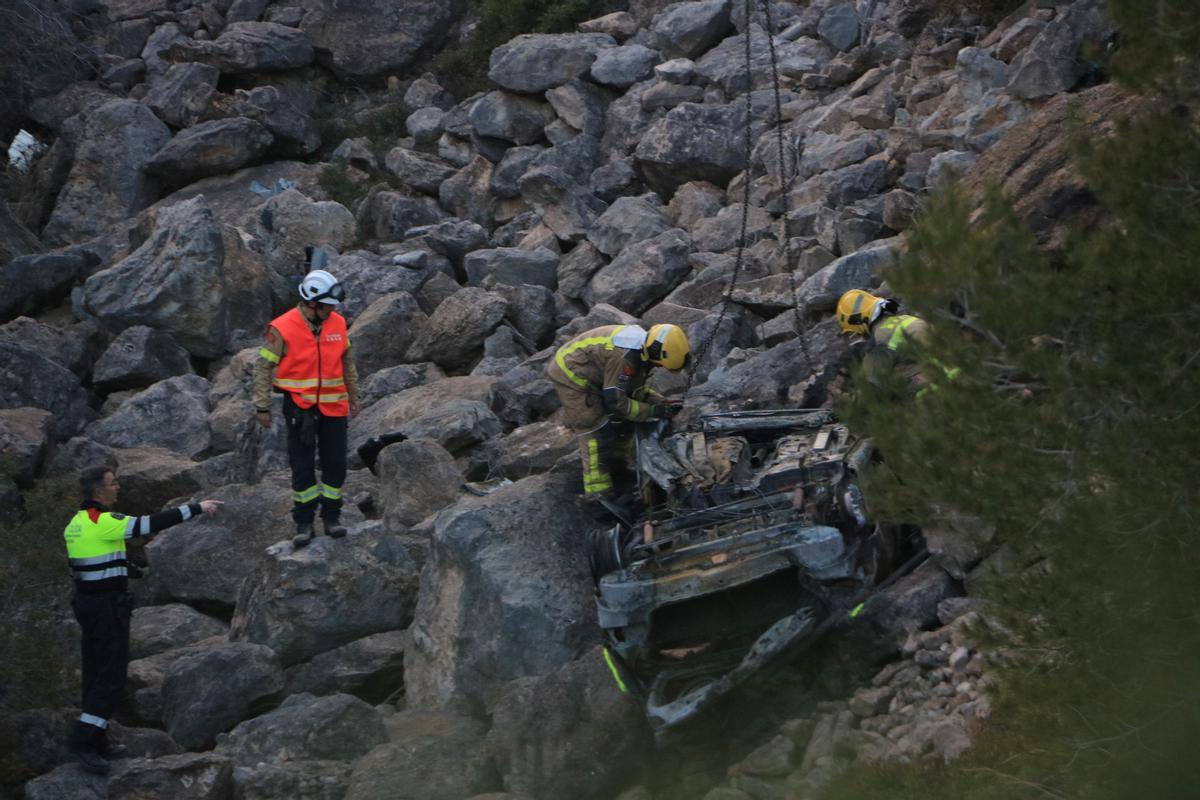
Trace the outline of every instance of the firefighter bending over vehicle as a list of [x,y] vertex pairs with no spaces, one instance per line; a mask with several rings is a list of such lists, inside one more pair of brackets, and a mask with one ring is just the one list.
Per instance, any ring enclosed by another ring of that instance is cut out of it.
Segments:
[[546,370],[564,407],[563,423],[578,433],[585,497],[605,501],[615,500],[612,468],[617,465],[617,451],[628,445],[631,422],[671,418],[682,408],[681,404],[672,402],[644,385],[650,368],[659,365],[675,373],[691,364],[688,337],[680,327],[672,324],[657,324],[646,331],[637,325],[615,325],[601,327],[582,333],[558,349]]
[[[306,275],[299,286],[300,304],[271,322],[255,368],[253,400],[258,425],[271,428],[271,386],[284,394],[283,413],[288,432],[288,455],[292,478],[293,500],[292,517],[297,529],[292,543],[300,548],[312,541],[319,506],[325,534],[338,539],[347,533],[340,521],[343,482],[345,477],[348,419],[359,412],[357,378],[345,319],[334,310],[346,296],[343,287],[331,273],[317,268]],[[318,482],[313,459],[319,454],[322,478]]]
[[[878,297],[860,289],[853,289],[844,293],[837,303],[836,318],[842,332],[863,337],[865,351],[862,360],[865,378],[877,385],[884,385],[890,373],[895,372],[902,378],[910,392],[918,397],[936,388],[942,376],[930,375],[915,358],[910,342],[920,343],[926,340],[928,333],[928,324],[917,316],[899,313],[899,304],[895,300]],[[953,380],[959,372],[956,368],[940,367],[945,379]]]

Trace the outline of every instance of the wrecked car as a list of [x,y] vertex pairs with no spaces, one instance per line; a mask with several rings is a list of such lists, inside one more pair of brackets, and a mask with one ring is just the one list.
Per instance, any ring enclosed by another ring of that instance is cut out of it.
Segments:
[[667,436],[664,423],[641,426],[636,439],[636,466],[640,492],[651,501],[637,518],[627,514],[613,528],[593,532],[590,551],[599,623],[607,640],[605,656],[619,683],[641,698],[651,726],[659,733],[695,716],[765,668],[795,655],[827,629],[831,620],[845,617],[914,548],[915,531],[876,524],[868,518],[857,480],[873,457],[869,441],[858,440],[825,409],[716,413],[701,417],[692,430]]

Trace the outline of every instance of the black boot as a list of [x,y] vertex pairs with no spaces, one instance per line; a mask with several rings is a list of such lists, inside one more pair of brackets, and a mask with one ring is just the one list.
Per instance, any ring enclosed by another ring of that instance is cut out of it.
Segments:
[[299,548],[304,547],[310,543],[314,536],[314,528],[312,522],[301,522],[296,525],[297,532],[292,541],[294,547]]
[[101,734],[98,750],[103,758],[110,761],[125,757],[128,749],[125,745],[111,741],[108,735],[108,730],[104,729]]
[[347,533],[347,529],[336,519],[323,519],[323,525],[325,534],[332,538],[343,538]]
[[83,770],[98,775],[107,775],[110,769],[109,763],[100,752],[99,747],[103,730],[81,721],[76,721],[67,742],[68,752],[76,759]]

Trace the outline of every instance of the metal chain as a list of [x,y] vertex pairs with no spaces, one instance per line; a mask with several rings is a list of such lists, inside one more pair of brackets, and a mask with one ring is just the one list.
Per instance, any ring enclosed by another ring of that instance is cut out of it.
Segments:
[[723,292],[717,322],[694,350],[692,368],[689,372],[684,390],[684,398],[691,392],[700,365],[706,356],[727,314],[731,296],[736,286],[743,266],[750,197],[750,179],[752,152],[753,78],[750,23],[752,16],[752,0],[744,0],[746,27],[744,38],[744,59],[748,84],[746,90],[746,116],[744,128],[744,184],[739,236],[734,268],[727,289]]

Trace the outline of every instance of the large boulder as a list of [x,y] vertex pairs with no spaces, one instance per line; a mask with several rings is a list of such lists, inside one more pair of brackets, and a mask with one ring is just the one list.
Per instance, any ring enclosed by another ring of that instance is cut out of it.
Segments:
[[352,467],[358,464],[356,449],[371,437],[396,431],[449,402],[459,400],[474,400],[487,405],[491,400],[495,377],[455,376],[411,387],[379,400],[361,413],[351,424],[349,435]]
[[77,377],[65,368],[26,348],[0,340],[0,410],[28,407],[43,409],[53,414],[54,434],[56,439],[65,440],[78,433],[96,416],[87,403],[87,396]]
[[635,150],[638,168],[647,184],[665,198],[671,196],[677,187],[691,181],[705,181],[724,186],[744,167],[744,158],[739,148],[729,146],[730,134],[745,126],[745,108],[743,104],[711,105],[684,103],[674,108],[646,130]]
[[440,380],[446,377],[441,368],[429,361],[418,364],[403,364],[393,367],[382,369],[364,378],[360,391],[360,402],[364,408],[384,398],[414,387]]
[[358,209],[357,216],[360,228],[366,237],[387,241],[402,241],[407,231],[413,228],[438,223],[446,219],[448,215],[433,198],[410,192],[404,193],[396,191],[372,191]]
[[415,298],[407,292],[399,292],[385,295],[377,299],[356,318],[348,333],[353,344],[352,352],[360,376],[369,375],[381,369],[397,365],[402,362],[408,349],[424,330],[428,321]]
[[352,244],[356,237],[356,224],[353,214],[344,206],[332,200],[316,201],[296,189],[288,189],[267,199],[255,214],[255,226],[269,267],[281,275],[289,275],[298,272],[305,254],[304,247],[310,245],[329,247],[338,253]]
[[41,471],[53,444],[54,421],[51,412],[37,408],[0,408],[0,464],[0,475],[28,486]]
[[353,251],[334,258],[329,268],[338,278],[345,288],[347,296],[339,311],[349,319],[354,319],[368,307],[382,296],[400,292],[406,292],[415,295],[428,278],[446,264],[445,260],[435,256],[428,259],[425,267],[413,269],[393,263],[392,259],[364,251]]
[[390,741],[377,747],[355,763],[344,800],[462,800],[496,787],[488,759],[483,751],[485,729],[482,723],[470,718],[441,713],[405,711],[388,720]]
[[654,66],[659,62],[661,56],[655,51],[639,43],[603,50],[591,66],[590,75],[596,82],[621,89],[626,88],[652,75]]
[[436,441],[417,438],[390,445],[380,452],[376,467],[379,478],[380,501],[387,530],[397,531],[417,524],[431,514],[454,504],[460,496],[463,479],[461,471],[449,452]]
[[581,34],[526,34],[518,36],[493,50],[489,58],[489,79],[503,88],[516,92],[530,94],[541,93],[586,74],[601,50],[617,46],[616,40],[605,34],[585,33]]
[[679,229],[669,229],[658,235],[632,244],[621,251],[618,257],[595,273],[582,298],[590,304],[605,303],[637,315],[667,294],[691,272],[688,256],[690,241],[686,233]]
[[558,240],[574,242],[582,240],[590,228],[607,207],[605,203],[591,193],[588,187],[580,183],[564,170],[555,166],[540,166],[532,168],[521,177],[518,183],[520,194],[541,216],[543,224],[553,231]]
[[133,100],[110,101],[90,114],[75,153],[73,164],[42,236],[49,244],[67,244],[84,241],[106,233],[112,225],[128,218],[147,207],[156,199],[158,187],[144,170],[145,165],[170,139],[170,130],[149,108]]
[[217,67],[199,63],[181,63],[172,65],[165,74],[154,80],[142,102],[170,126],[177,128],[186,128],[199,122],[206,111],[215,93],[220,71]]
[[93,381],[99,391],[108,392],[145,387],[174,376],[186,374],[192,370],[187,352],[182,348],[166,333],[144,326],[133,326],[122,332],[96,362],[93,374]]
[[805,280],[798,288],[796,302],[809,313],[831,311],[842,294],[852,288],[877,285],[880,281],[879,274],[883,267],[891,263],[897,241],[883,240],[833,261]]
[[223,636],[228,632],[228,626],[214,618],[203,614],[184,604],[174,603],[134,609],[130,627],[130,659],[137,660],[196,643],[215,636]]
[[559,256],[549,248],[539,247],[531,250],[520,248],[496,248],[485,250],[476,250],[465,257],[464,266],[469,282],[477,286],[487,280],[511,286],[530,284],[551,288],[556,288]]
[[314,87],[302,81],[281,81],[277,85],[257,86],[244,93],[236,93],[228,109],[227,114],[253,119],[267,129],[275,139],[274,146],[277,152],[303,156],[315,151],[321,145],[321,135],[319,126],[313,115],[319,97]]
[[352,765],[348,762],[324,760],[308,761],[289,761],[277,763],[259,762],[252,766],[236,766],[233,773],[234,797],[238,800],[276,800],[280,798],[292,798],[296,800],[340,800],[344,795]]
[[220,226],[202,195],[159,210],[152,235],[127,258],[110,268],[92,275],[84,284],[81,297],[82,311],[96,317],[102,326],[115,331],[137,324],[165,331],[194,355],[210,359],[223,353],[228,332],[229,301],[225,292],[225,249]]
[[300,24],[311,39],[322,62],[340,76],[357,77],[388,75],[402,72],[423,54],[427,54],[442,41],[466,5],[462,0],[358,0],[350,4],[337,0],[314,0],[305,4],[306,13]]
[[86,434],[95,441],[116,448],[129,448],[141,445],[155,445],[194,457],[209,449],[210,437],[207,423],[209,385],[208,381],[196,375],[185,375],[164,380],[126,400],[113,414],[90,425]]
[[311,760],[354,761],[387,740],[387,734],[379,712],[362,700],[347,694],[333,694],[322,698],[308,694],[292,694],[276,709],[239,724],[220,741],[216,753],[229,758],[240,766],[253,766],[261,762],[274,763]]
[[195,62],[215,66],[224,74],[240,74],[287,70],[305,66],[312,62],[314,54],[313,46],[305,32],[272,22],[245,21],[231,24],[214,40],[205,41],[193,40],[178,41],[169,47],[168,54],[177,62]]
[[388,152],[385,161],[386,168],[404,185],[421,192],[436,196],[442,182],[448,179],[457,171],[455,166],[435,156],[424,154],[399,145]]
[[700,0],[696,2],[681,2],[671,4],[653,18],[651,30],[656,45],[665,59],[682,58],[694,58],[704,53],[724,38],[733,29],[730,14],[730,0]]
[[232,172],[257,160],[275,140],[272,134],[258,122],[244,117],[235,117],[198,123],[179,132],[145,164],[147,172],[158,177],[161,181],[178,186],[187,184],[204,177]]
[[486,699],[508,680],[545,673],[578,657],[595,639],[590,579],[578,536],[595,524],[577,499],[579,477],[576,469],[565,469],[519,480],[484,497],[465,500],[438,515],[412,632],[413,646],[406,666],[407,698],[416,708],[454,708],[479,714]]
[[222,645],[192,651],[175,661],[166,671],[162,687],[163,721],[172,738],[185,748],[200,749],[211,746],[217,734],[252,716],[258,702],[265,701],[283,688],[283,674],[278,657],[269,648],[245,642],[230,642]]
[[487,750],[495,758],[508,792],[533,797],[586,799],[611,796],[628,780],[629,766],[654,745],[639,702],[618,689],[598,646],[580,658],[547,675],[520,679],[505,686],[492,712],[493,727],[488,737]]
[[439,202],[457,217],[474,222],[489,230],[495,226],[495,217],[498,200],[490,195],[489,189],[494,169],[492,162],[482,156],[477,156],[456,173],[442,182],[438,189]]
[[6,288],[0,296],[0,322],[56,304],[69,294],[71,288],[99,262],[93,254],[80,250],[55,253],[22,255],[4,263],[0,263],[0,284]]
[[153,655],[130,661],[127,670],[127,692],[130,697],[130,709],[138,719],[161,725],[163,717],[162,687],[167,673],[175,663],[197,654],[228,644],[227,636],[222,635],[205,638],[191,644],[163,651]]
[[407,360],[411,362],[432,361],[449,370],[462,370],[469,366],[480,354],[484,339],[493,332],[505,316],[507,304],[503,297],[476,287],[465,287],[441,303],[430,317],[426,328],[408,350]]
[[122,763],[109,780],[107,796],[111,800],[140,800],[153,797],[183,800],[226,800],[232,790],[232,764],[226,759],[210,753],[185,753],[150,759],[133,759]]
[[399,427],[399,432],[411,438],[424,438],[433,440],[453,454],[458,454],[501,433],[503,425],[486,404],[477,400],[452,398]]
[[553,420],[542,420],[522,425],[507,435],[490,441],[485,448],[485,456],[489,469],[489,474],[513,480],[549,470],[560,460],[578,452],[577,433]]
[[307,662],[286,669],[286,694],[293,695],[304,692],[316,695],[345,694],[353,695],[371,703],[382,703],[393,697],[403,688],[404,656],[408,640],[407,633],[400,631],[388,631],[367,636],[316,656]]
[[593,137],[602,137],[605,127],[605,112],[612,99],[612,92],[580,79],[575,79],[547,91],[545,95],[560,120],[564,121],[573,128]]
[[1112,32],[1112,24],[1106,19],[1102,0],[1084,0],[1072,4],[1041,30],[1031,44],[1013,60],[1009,70],[1010,79],[1007,90],[1014,96],[1026,100],[1043,98],[1070,90],[1091,68],[1091,58],[1081,56],[1081,50],[1087,42],[1097,46]]
[[478,135],[505,140],[520,145],[532,144],[544,138],[543,130],[555,117],[554,111],[547,103],[533,98],[504,91],[492,91],[482,97],[471,106],[469,118]]
[[658,235],[673,227],[670,217],[654,195],[646,197],[619,197],[597,219],[587,234],[588,241],[598,250],[608,256],[617,256],[626,246]]
[[[269,555],[241,586],[231,627],[231,639],[269,645],[286,667],[310,659],[316,655],[372,633],[403,629],[411,622],[419,577],[411,557],[392,535],[382,532],[359,535],[336,541],[323,536],[305,548],[294,550],[288,545]],[[328,614],[329,608],[337,608],[337,614]]]

